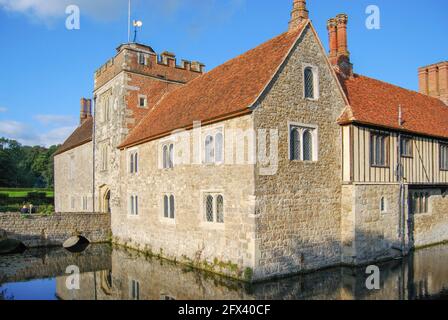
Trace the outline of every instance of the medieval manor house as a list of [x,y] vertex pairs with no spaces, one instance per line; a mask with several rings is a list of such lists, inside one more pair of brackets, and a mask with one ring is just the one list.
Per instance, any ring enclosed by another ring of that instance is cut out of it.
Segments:
[[408,254],[410,249],[448,241],[448,61],[419,69],[420,94],[354,73],[347,44],[348,16],[341,14],[328,21],[329,55],[324,49],[309,17],[305,0],[295,0],[288,31],[208,72],[201,63],[182,60],[179,65],[174,54],[167,52],[157,55],[151,47],[136,43],[127,43],[118,47],[116,55],[95,73],[94,100],[81,99],[81,124],[61,147],[55,158],[55,199],[57,212],[101,212],[111,214],[113,242],[201,268],[238,278],[258,280],[340,264],[357,265]]

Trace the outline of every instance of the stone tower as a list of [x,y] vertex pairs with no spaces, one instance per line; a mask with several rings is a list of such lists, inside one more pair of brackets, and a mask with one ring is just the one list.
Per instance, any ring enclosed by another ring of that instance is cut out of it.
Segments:
[[168,93],[196,78],[204,73],[204,64],[197,62],[192,62],[184,60],[178,65],[174,54],[167,52],[158,55],[151,47],[136,43],[129,43],[118,46],[116,55],[96,71],[94,87],[95,118],[94,135],[94,155],[95,167],[94,172],[95,208],[97,212],[113,212],[115,207],[119,206],[120,196],[118,188],[120,176],[120,153],[117,147],[138,122]]

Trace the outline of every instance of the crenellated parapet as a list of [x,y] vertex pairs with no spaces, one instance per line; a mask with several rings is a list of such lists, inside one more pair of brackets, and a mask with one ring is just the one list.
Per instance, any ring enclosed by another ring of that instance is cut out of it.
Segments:
[[199,61],[182,60],[178,63],[175,54],[167,51],[158,54],[150,47],[145,45],[134,43],[129,44],[123,44],[118,47],[116,56],[110,59],[95,72],[95,90],[102,86],[118,74],[123,71],[131,72],[168,81],[180,83],[187,83],[205,72],[205,65]]

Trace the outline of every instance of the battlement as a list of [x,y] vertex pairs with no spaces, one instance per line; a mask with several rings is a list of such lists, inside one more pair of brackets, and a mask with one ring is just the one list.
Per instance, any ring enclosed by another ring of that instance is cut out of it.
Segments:
[[197,61],[181,60],[180,66],[177,62],[176,55],[167,51],[157,54],[150,46],[134,43],[129,44],[123,44],[118,47],[116,56],[110,59],[95,72],[95,89],[99,88],[122,71],[133,72],[142,75],[153,77],[167,81],[186,83],[199,76],[205,72],[205,65]]

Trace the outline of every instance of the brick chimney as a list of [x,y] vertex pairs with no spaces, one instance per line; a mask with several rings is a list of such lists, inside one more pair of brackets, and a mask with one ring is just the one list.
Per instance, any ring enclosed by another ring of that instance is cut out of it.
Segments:
[[294,0],[293,3],[293,8],[291,14],[291,19],[289,23],[289,31],[293,31],[297,29],[302,22],[303,21],[308,19],[309,17],[309,12],[306,7],[306,0]]
[[447,61],[419,68],[419,89],[420,93],[428,95],[437,98],[441,100],[448,105],[448,61]]
[[330,46],[329,59],[331,63],[340,74],[346,77],[351,77],[353,74],[353,66],[350,61],[350,54],[348,48],[347,34],[348,16],[345,14],[340,14],[333,18],[329,19],[327,24],[327,28],[329,36],[329,44]]
[[327,28],[329,36],[329,45],[330,47],[329,58],[332,65],[337,65],[338,48],[337,31],[337,23],[335,18],[328,19]]
[[80,105],[80,125],[81,125],[88,119],[92,117],[92,108],[91,110],[92,103],[91,99],[81,98]]

